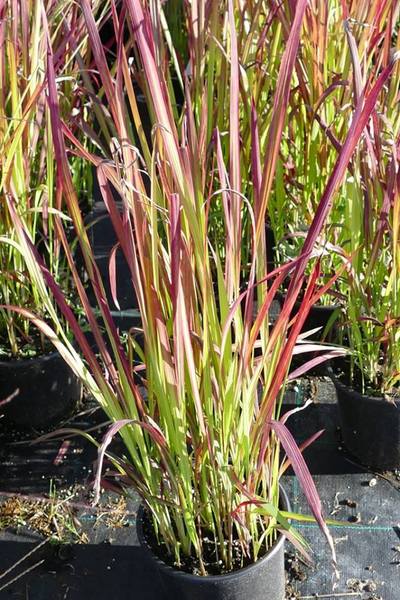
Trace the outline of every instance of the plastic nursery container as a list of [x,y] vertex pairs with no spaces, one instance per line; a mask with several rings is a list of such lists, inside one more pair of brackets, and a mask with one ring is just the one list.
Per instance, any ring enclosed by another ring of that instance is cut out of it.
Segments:
[[[323,305],[317,304],[312,306],[300,332],[303,333],[313,329],[320,328],[317,332],[307,338],[308,340],[321,341],[325,327],[332,318],[334,313],[339,310],[340,306],[335,304],[329,305]],[[279,293],[276,296],[282,308],[287,295]],[[292,319],[297,313],[300,307],[301,302],[296,302],[291,314]],[[334,329],[335,324],[333,323],[332,329],[328,332],[327,341],[329,341],[332,336],[332,332]]]
[[[137,528],[140,543],[157,572],[158,571],[163,600],[216,600],[284,600],[285,592],[284,547],[284,536],[280,534],[277,540],[268,553],[256,562],[239,570],[230,573],[203,577],[178,570],[168,565],[156,556],[146,540],[143,530],[143,520],[145,513],[142,505],[138,511]],[[289,503],[286,493],[281,487],[282,506],[289,511]]]
[[0,412],[4,414],[5,418],[20,428],[33,429],[44,429],[72,413],[80,401],[82,394],[82,384],[58,352],[52,353],[32,358],[0,361],[0,399],[4,400],[18,389],[18,394],[8,403],[0,407]]
[[392,470],[400,467],[400,400],[396,400],[392,403],[382,397],[364,395],[348,386],[334,375],[333,369],[328,370],[336,389],[341,425],[342,437],[344,444],[349,451],[362,464],[377,470]]

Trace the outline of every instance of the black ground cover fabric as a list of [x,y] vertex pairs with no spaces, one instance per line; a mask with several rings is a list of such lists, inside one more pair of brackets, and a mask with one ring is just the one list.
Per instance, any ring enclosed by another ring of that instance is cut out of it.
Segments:
[[[400,549],[399,504],[400,482],[395,474],[373,474],[358,465],[341,449],[334,389],[327,379],[302,380],[286,397],[287,409],[299,404],[312,395],[315,404],[292,416],[288,423],[300,442],[314,432],[325,427],[325,433],[306,453],[327,516],[345,523],[331,528],[338,556],[339,581],[334,579],[329,549],[318,528],[312,524],[299,524],[300,531],[309,541],[315,552],[315,566],[312,570],[297,559],[293,560],[293,551],[287,543],[288,590],[287,599],[331,598],[336,599],[360,598],[364,600],[399,600]],[[0,592],[0,599],[65,600],[117,599],[162,600],[156,575],[144,558],[137,543],[135,528],[136,500],[131,501],[125,527],[114,529],[106,526],[89,511],[80,510],[78,516],[89,537],[89,544],[61,547],[48,543],[0,581],[0,588],[23,570],[43,559],[43,563]],[[60,441],[48,441],[33,447],[20,444],[9,446],[10,441],[3,430],[0,454],[0,492],[20,492],[39,495],[48,492],[50,478],[57,482],[59,489],[76,481],[89,484],[96,451],[80,438],[74,438],[62,463],[54,464],[60,449]],[[0,533],[0,574],[9,568],[29,550],[39,543],[41,537],[23,528],[18,532],[4,531]],[[306,502],[295,477],[289,473],[283,482],[289,494],[293,511],[308,513]],[[81,415],[77,423],[83,427],[88,422]],[[95,413],[98,422],[102,421],[101,414]]]
[[[310,598],[316,594],[328,598],[361,598],[367,600],[400,600],[400,477],[395,473],[373,474],[355,462],[341,446],[339,424],[334,387],[328,379],[316,379],[300,385],[297,393],[288,397],[291,403],[300,404],[309,395],[314,395],[314,404],[292,417],[291,426],[299,441],[306,439],[312,433],[321,429],[326,429],[321,438],[304,453],[310,467],[323,504],[326,517],[341,521],[345,525],[329,527],[335,542],[338,560],[339,580],[334,579],[330,551],[318,528],[312,524],[303,524],[298,527],[314,549],[316,562],[314,569],[307,569],[300,564],[299,574],[296,569],[291,584],[294,598]],[[308,513],[308,507],[296,478],[289,476],[286,483],[294,512]]]

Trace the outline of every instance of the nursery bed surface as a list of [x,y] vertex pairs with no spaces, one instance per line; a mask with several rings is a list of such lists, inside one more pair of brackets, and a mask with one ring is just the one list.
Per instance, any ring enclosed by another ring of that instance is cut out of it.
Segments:
[[[137,500],[133,497],[124,508],[112,493],[107,492],[97,512],[81,506],[80,501],[87,502],[87,489],[97,451],[81,438],[73,438],[67,447],[58,440],[49,440],[34,446],[19,443],[2,424],[0,451],[0,506],[12,497],[13,492],[38,497],[48,494],[51,480],[62,498],[62,491],[76,505],[73,518],[87,538],[85,544],[71,543],[64,545],[47,542],[8,574],[1,575],[44,539],[40,532],[21,527],[17,531],[12,527],[0,532],[0,599],[63,600],[99,600],[112,598],[118,600],[161,600],[157,577],[143,556],[138,545],[135,528]],[[296,557],[287,543],[288,600],[307,600],[312,598],[378,600],[399,600],[400,550],[400,515],[397,510],[400,490],[400,477],[394,473],[378,474],[368,472],[357,464],[341,449],[334,389],[328,379],[302,379],[286,396],[286,405],[301,405],[307,397],[313,396],[314,404],[291,417],[288,423],[300,441],[319,429],[325,428],[325,433],[305,454],[314,476],[327,516],[344,522],[343,526],[331,528],[338,556],[339,580],[334,580],[330,554],[327,544],[316,526],[307,523],[299,526],[315,551],[315,568],[308,568]],[[293,475],[288,474],[284,482],[294,510],[308,512],[304,498]],[[103,422],[99,412],[81,414],[74,424],[83,428],[94,421]],[[1,591],[2,586],[33,566],[32,570]]]
[[[331,599],[360,598],[364,600],[400,600],[400,515],[398,511],[400,496],[400,473],[371,473],[352,459],[341,446],[339,426],[334,387],[329,379],[317,379],[309,381],[315,392],[315,404],[292,417],[292,428],[300,441],[319,429],[326,429],[324,434],[304,455],[311,468],[324,508],[326,517],[341,521],[345,525],[329,527],[334,539],[338,562],[339,580],[334,579],[329,548],[317,527],[312,524],[303,524],[298,527],[309,541],[315,552],[315,567],[311,570],[295,560],[294,568],[289,570],[292,576],[290,582],[292,593],[287,595],[288,600],[313,598],[317,597]],[[290,477],[286,483],[292,503],[292,509],[296,512],[307,512],[307,505],[296,478]],[[300,404],[310,391],[303,383],[297,395],[290,397],[291,402]]]

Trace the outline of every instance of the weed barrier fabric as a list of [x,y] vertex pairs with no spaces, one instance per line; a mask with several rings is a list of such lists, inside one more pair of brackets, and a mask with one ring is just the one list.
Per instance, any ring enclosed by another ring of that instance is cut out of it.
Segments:
[[[313,524],[298,524],[300,532],[307,538],[315,552],[315,568],[309,569],[297,560],[293,562],[292,553],[287,545],[289,584],[287,600],[307,599],[317,597],[331,599],[360,598],[364,600],[400,600],[400,474],[370,472],[349,456],[341,445],[338,415],[334,386],[329,379],[302,380],[296,392],[286,396],[289,403],[301,405],[307,397],[313,397],[315,404],[293,416],[289,421],[293,432],[298,440],[302,441],[318,429],[325,429],[325,433],[305,453],[305,458],[311,469],[324,509],[325,516],[345,524],[330,527],[335,543],[338,561],[339,580],[334,579],[330,551],[317,526]],[[290,474],[286,479],[286,486],[294,512],[309,513],[305,498],[295,477]]]
[[[331,528],[337,550],[340,579],[335,581],[328,547],[318,528],[312,524],[299,524],[300,531],[309,541],[315,552],[315,568],[307,568],[297,557],[288,543],[287,558],[288,584],[286,600],[307,600],[320,597],[325,599],[400,600],[400,513],[399,509],[400,479],[389,473],[381,475],[368,472],[357,464],[341,449],[334,389],[327,379],[303,379],[286,394],[286,407],[300,406],[308,397],[313,397],[314,404],[291,417],[289,425],[300,442],[319,429],[325,428],[325,434],[304,453],[314,475],[327,517],[344,522],[343,526]],[[103,513],[99,517],[89,510],[79,509],[76,516],[89,538],[88,543],[63,546],[48,542],[3,578],[3,573],[43,540],[40,535],[23,527],[18,530],[4,530],[0,532],[0,599],[59,600],[162,600],[157,577],[143,555],[137,541],[135,519],[138,502],[133,496],[127,507],[128,512],[123,526],[111,527]],[[53,440],[34,446],[17,445],[9,446],[11,440],[1,431],[0,492],[13,491],[40,495],[48,492],[50,479],[57,482],[58,489],[74,483],[88,483],[91,478],[90,471],[97,452],[77,437],[61,462],[54,466],[61,442]],[[294,511],[309,513],[306,503],[295,477],[289,473],[284,482]],[[33,566],[33,569],[2,590],[2,586]],[[83,427],[86,421],[80,416],[76,423]],[[96,412],[96,420],[102,423],[102,415]],[[11,450],[13,465],[9,466]]]

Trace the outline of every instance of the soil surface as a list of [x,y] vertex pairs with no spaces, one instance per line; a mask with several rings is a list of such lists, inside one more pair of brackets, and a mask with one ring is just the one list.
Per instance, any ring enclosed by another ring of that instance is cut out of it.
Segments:
[[[220,558],[220,546],[216,540],[210,538],[205,533],[202,541],[204,568],[208,575],[219,575],[235,571],[253,564],[251,557],[244,555],[242,548],[238,539],[234,539],[232,545],[232,569],[228,571],[224,569],[222,561]],[[145,512],[142,516],[142,529],[146,544],[152,553],[166,564],[170,566],[190,574],[202,575],[198,559],[194,557],[186,557],[182,555],[180,565],[177,564],[173,556],[169,553],[165,544],[156,537],[149,513]],[[266,556],[261,551],[259,558]]]

